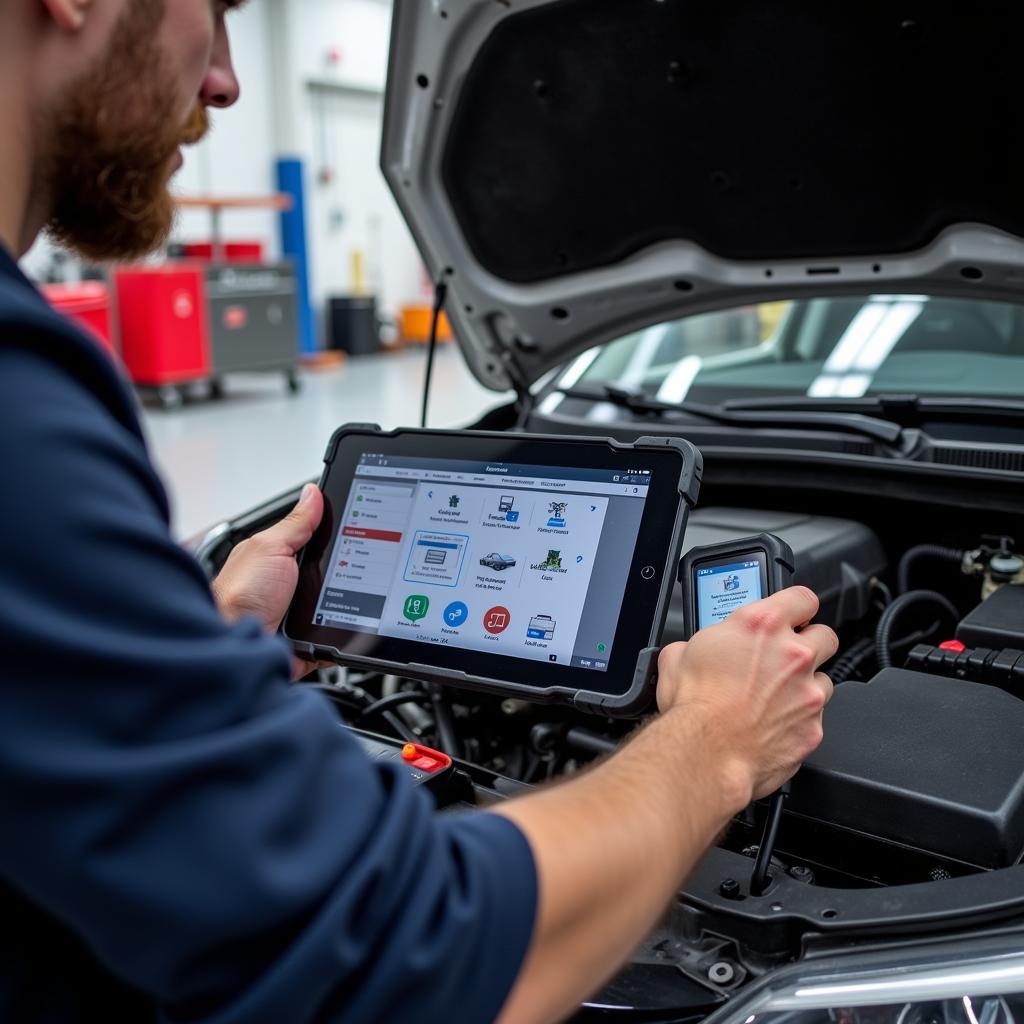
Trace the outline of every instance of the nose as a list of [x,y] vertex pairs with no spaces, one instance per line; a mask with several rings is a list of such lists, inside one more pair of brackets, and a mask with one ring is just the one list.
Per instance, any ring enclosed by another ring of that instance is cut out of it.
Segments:
[[234,70],[229,40],[223,20],[218,26],[211,54],[209,66],[200,93],[200,101],[208,107],[225,108],[233,106],[240,98],[240,86]]

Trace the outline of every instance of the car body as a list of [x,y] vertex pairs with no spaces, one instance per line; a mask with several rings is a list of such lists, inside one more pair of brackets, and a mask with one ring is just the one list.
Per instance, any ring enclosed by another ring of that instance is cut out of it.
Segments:
[[[1024,578],[1024,198],[1019,190],[1018,73],[1024,9],[1018,5],[802,5],[790,0],[711,6],[679,0],[396,1],[381,165],[446,305],[466,365],[485,386],[517,395],[472,426],[550,434],[686,437],[704,452],[702,500],[687,530],[687,545],[775,531],[797,551],[797,578],[817,589],[842,647],[829,669],[842,683],[826,715],[826,744],[795,780],[766,894],[756,897],[747,882],[767,810],[758,805],[741,814],[681,888],[671,911],[621,974],[580,1010],[579,1020],[799,1024],[1010,1024],[1024,1005],[1024,850],[1016,840],[1001,854],[986,846],[985,829],[1023,826],[1024,760],[1006,726],[1019,712],[1006,679],[975,679],[956,649],[937,647]],[[633,726],[550,712],[454,690],[461,771],[485,801],[585,763],[625,739]],[[286,511],[291,494],[214,531],[198,549],[212,573],[235,542]],[[940,592],[962,621],[921,606],[895,637],[881,631],[903,592]],[[1006,666],[1024,665],[1024,623],[1010,616]],[[1012,781],[1005,793],[978,795],[993,772]],[[666,641],[682,635],[679,608],[670,613]],[[843,733],[850,720],[873,724]]]
[[496,552],[492,552],[480,559],[480,565],[498,571],[503,571],[516,565],[516,560],[510,556],[501,554]]

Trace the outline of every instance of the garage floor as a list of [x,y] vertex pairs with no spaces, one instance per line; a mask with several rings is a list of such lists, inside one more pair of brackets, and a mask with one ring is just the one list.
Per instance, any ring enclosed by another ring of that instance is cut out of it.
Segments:
[[[302,392],[291,396],[280,375],[238,374],[227,379],[225,397],[220,401],[197,400],[169,413],[147,405],[145,419],[153,455],[172,497],[175,535],[182,539],[253,508],[269,498],[319,475],[327,439],[339,425],[350,421],[375,422],[384,427],[418,425],[425,363],[424,351],[418,350],[351,360],[338,370],[304,372]],[[504,401],[504,396],[485,390],[471,377],[456,349],[447,346],[438,351],[432,394],[430,426],[466,426],[488,409]]]

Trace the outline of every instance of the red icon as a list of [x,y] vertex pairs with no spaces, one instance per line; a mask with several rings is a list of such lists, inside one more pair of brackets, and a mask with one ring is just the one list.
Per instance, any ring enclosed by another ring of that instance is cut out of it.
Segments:
[[493,635],[498,635],[504,632],[509,627],[511,619],[509,610],[501,606],[496,606],[488,611],[485,615],[484,620],[484,627],[487,632]]

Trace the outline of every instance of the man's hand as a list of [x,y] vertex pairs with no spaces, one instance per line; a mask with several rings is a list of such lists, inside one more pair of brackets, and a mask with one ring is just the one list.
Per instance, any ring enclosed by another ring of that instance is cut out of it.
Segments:
[[836,653],[839,640],[831,629],[822,625],[806,625],[818,611],[818,598],[805,587],[792,587],[733,613],[728,620],[700,631],[688,644],[675,644],[663,650],[659,664],[658,702],[663,713],[678,707],[704,724],[725,765],[740,772],[741,781],[757,799],[776,790],[797,771],[801,763],[822,741],[822,710],[832,695],[832,681],[816,670]]
[[816,669],[837,651],[837,637],[825,626],[805,626],[819,609],[813,593],[797,586],[732,614],[726,622],[701,631],[690,643],[667,647],[660,660],[659,702],[663,713],[606,761],[562,784],[494,807],[494,812],[512,819],[525,834],[533,850],[540,882],[540,901],[531,950],[501,1016],[501,1024],[534,1024],[562,1019],[613,973],[661,916],[671,896],[730,819],[752,800],[778,788],[821,741],[821,712],[832,690],[831,682]]
[[[283,520],[267,530],[253,536],[234,548],[212,586],[215,599],[224,617],[233,622],[244,616],[255,616],[268,632],[275,632],[279,627],[294,594],[298,578],[297,554],[309,541],[320,522],[324,511],[323,496],[315,484],[309,484],[303,490],[299,503]],[[301,662],[297,668],[297,673],[306,674],[316,666]]]

